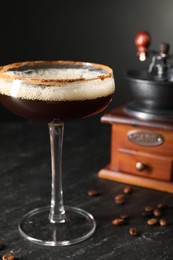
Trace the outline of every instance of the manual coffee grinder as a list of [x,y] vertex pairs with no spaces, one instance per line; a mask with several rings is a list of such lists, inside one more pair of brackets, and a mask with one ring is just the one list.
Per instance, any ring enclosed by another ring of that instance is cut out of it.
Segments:
[[173,68],[171,62],[172,55],[169,54],[169,45],[164,43],[159,45],[159,51],[148,51],[151,40],[151,38],[148,32],[139,32],[135,38],[135,43],[137,47],[137,54],[140,60],[144,60],[151,57],[151,62],[148,68],[140,70],[129,70],[127,73],[127,85],[130,89],[134,100],[105,114],[101,118],[101,122],[111,124],[111,146],[110,163],[98,172],[99,177],[119,182],[173,193]]

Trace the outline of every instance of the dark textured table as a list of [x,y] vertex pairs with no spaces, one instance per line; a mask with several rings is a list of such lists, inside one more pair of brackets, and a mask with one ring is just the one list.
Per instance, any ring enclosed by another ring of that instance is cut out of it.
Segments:
[[[19,234],[17,225],[20,221],[22,216],[30,210],[42,206],[49,205],[51,180],[50,169],[50,158],[48,128],[45,124],[26,120],[11,120],[1,121],[0,126],[0,205],[0,239],[5,245],[4,250],[0,251],[0,257],[7,252],[13,252],[18,260],[64,260],[68,259],[83,260],[107,260],[111,259],[122,260],[130,259],[135,260],[164,260],[173,259],[173,196],[172,194],[140,188],[134,186],[131,194],[126,195],[126,201],[122,206],[115,203],[114,196],[122,192],[126,185],[97,178],[97,172],[109,162],[110,132],[110,126],[99,123],[99,116],[79,121],[68,122],[65,126],[65,130],[63,156],[63,178],[64,196],[65,204],[81,207],[94,215],[97,223],[97,229],[93,236],[84,242],[75,245],[64,247],[49,247],[39,246],[24,240]],[[163,217],[167,219],[169,225],[163,228],[157,224],[154,226],[149,226],[142,214],[145,206],[150,205],[155,206],[159,203],[166,203],[167,207],[163,213]],[[112,220],[124,213],[129,213],[129,219],[121,226],[112,225]],[[100,196],[94,197],[90,197],[87,193],[89,189],[96,189],[101,192]],[[136,236],[131,236],[128,229],[132,226],[136,227],[140,233]]]

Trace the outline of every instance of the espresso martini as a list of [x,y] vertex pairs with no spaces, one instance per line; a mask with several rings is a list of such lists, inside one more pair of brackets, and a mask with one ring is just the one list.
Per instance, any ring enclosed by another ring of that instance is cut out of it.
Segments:
[[19,226],[19,232],[25,239],[41,245],[52,246],[63,246],[70,245],[81,242],[91,236],[95,230],[96,224],[93,216],[88,212],[80,208],[69,206],[65,206],[63,202],[62,175],[62,151],[63,143],[64,121],[76,118],[80,119],[97,113],[105,109],[111,100],[114,92],[115,86],[112,69],[104,65],[89,63],[66,61],[35,61],[33,62],[26,62],[16,63],[0,67],[0,101],[6,108],[20,116],[28,118],[46,121],[49,127],[51,154],[52,183],[51,184],[51,201],[49,206],[34,209],[25,215]]

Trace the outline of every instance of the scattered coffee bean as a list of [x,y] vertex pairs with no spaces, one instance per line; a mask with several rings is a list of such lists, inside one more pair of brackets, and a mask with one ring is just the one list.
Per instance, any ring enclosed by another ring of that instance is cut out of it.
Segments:
[[115,218],[112,222],[113,225],[120,225],[124,223],[124,220],[121,218]]
[[131,193],[133,189],[132,188],[131,186],[126,186],[123,190],[124,193],[127,194]]
[[15,260],[15,256],[14,255],[10,253],[7,253],[2,256],[2,260]]
[[163,203],[159,203],[157,206],[158,209],[164,209],[168,206],[167,205]]
[[130,227],[129,232],[129,233],[131,236],[135,236],[139,233],[138,232],[136,227]]
[[147,223],[149,225],[155,225],[158,221],[156,218],[152,218],[148,220]]
[[159,220],[160,227],[161,226],[167,226],[168,224],[167,220],[162,218]]
[[128,219],[129,219],[129,214],[125,213],[123,215],[122,213],[120,217],[125,220]]
[[152,212],[154,210],[152,206],[146,206],[144,210],[146,211],[144,212]]
[[115,202],[118,204],[124,204],[125,200],[125,195],[123,194],[119,194],[115,196]]
[[153,212],[153,214],[156,218],[157,217],[161,216],[161,211],[159,209],[155,209]]
[[97,196],[101,195],[99,194],[101,193],[97,190],[95,189],[91,189],[93,190],[88,190],[88,195],[92,197]]

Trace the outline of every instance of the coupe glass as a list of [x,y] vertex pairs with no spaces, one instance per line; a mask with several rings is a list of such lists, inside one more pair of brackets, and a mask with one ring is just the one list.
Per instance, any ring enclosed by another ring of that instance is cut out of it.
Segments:
[[76,207],[68,206],[64,206],[63,200],[62,177],[62,153],[63,139],[64,121],[74,119],[78,119],[90,116],[99,112],[106,108],[112,98],[115,87],[112,69],[104,65],[83,62],[63,61],[34,61],[32,62],[24,62],[16,63],[0,67],[0,101],[6,108],[20,116],[33,119],[44,121],[48,123],[50,138],[52,177],[52,189],[50,206],[34,209],[24,216],[22,221],[19,226],[20,234],[25,238],[38,244],[52,246],[62,246],[74,244],[83,241],[92,235],[96,228],[96,224],[92,215],[84,210]]

